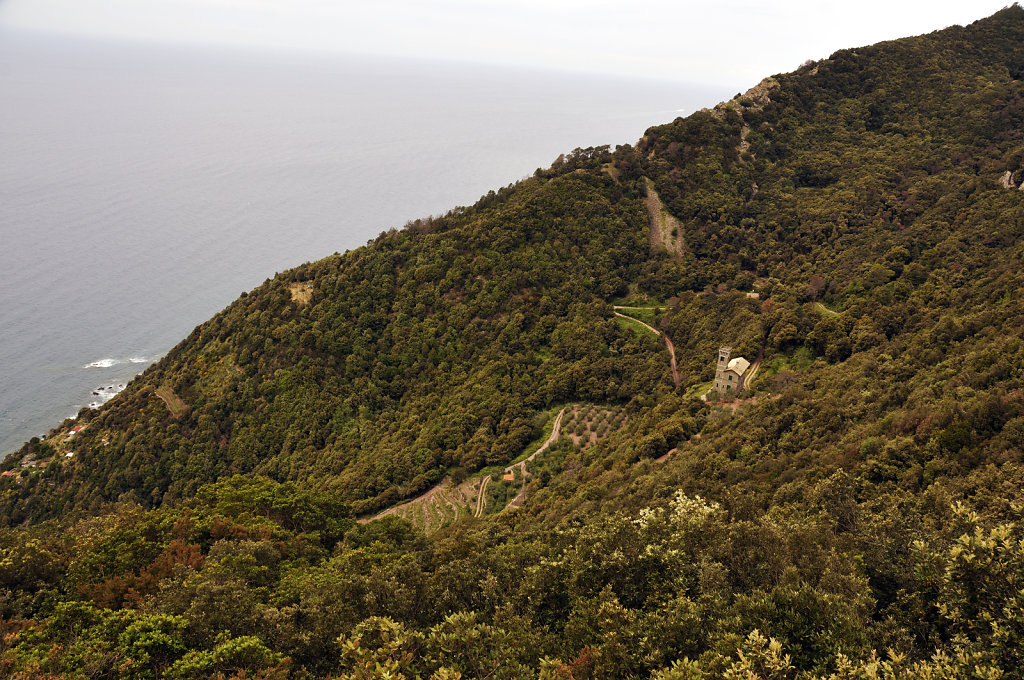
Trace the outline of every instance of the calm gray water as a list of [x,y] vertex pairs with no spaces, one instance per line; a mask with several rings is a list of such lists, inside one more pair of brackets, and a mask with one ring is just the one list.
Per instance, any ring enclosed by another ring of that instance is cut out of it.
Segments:
[[2,32],[0,36],[0,455],[90,404],[103,401],[207,318],[275,272],[365,243],[384,229],[475,201],[480,195],[528,175],[574,147],[635,142],[647,127],[728,98],[737,87],[714,90],[671,83],[614,80],[568,74],[372,59],[185,50],[80,41]]

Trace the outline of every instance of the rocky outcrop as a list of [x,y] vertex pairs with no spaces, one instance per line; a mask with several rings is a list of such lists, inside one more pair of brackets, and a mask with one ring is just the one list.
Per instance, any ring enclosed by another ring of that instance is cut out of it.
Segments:
[[743,121],[740,133],[741,140],[736,150],[738,157],[742,160],[744,154],[749,153],[750,143],[746,140],[751,130],[744,118],[745,111],[760,111],[771,101],[770,96],[772,91],[779,86],[778,82],[773,76],[764,79],[745,93],[738,95],[729,101],[720,103],[712,109],[703,109],[719,120],[724,120],[730,110],[736,112]]
[[767,77],[746,92],[726,102],[720,103],[710,110],[704,109],[720,120],[724,120],[728,111],[733,110],[742,115],[745,110],[759,111],[771,101],[770,96],[771,92],[780,85],[774,77]]

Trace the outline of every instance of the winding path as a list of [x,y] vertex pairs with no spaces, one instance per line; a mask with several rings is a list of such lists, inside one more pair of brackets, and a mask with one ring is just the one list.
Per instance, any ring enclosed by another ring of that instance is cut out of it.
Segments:
[[[453,509],[456,519],[464,508],[475,517],[482,517],[486,504],[486,490],[491,481],[490,474],[481,478],[479,488],[472,490],[476,483],[474,479],[469,479],[458,485],[453,485],[449,476],[422,494],[403,503],[393,506],[373,515],[357,518],[358,523],[363,524],[388,515],[395,514],[402,516],[411,509],[419,508],[421,513],[433,503],[444,504]],[[549,436],[535,452],[525,459],[505,468],[504,472],[510,472],[519,467],[523,478],[527,477],[526,464],[544,451],[560,437],[561,426],[566,407],[563,407],[556,416]],[[509,505],[520,504],[525,497],[522,490]],[[465,506],[460,502],[465,499]],[[470,496],[475,493],[475,499]]]
[[481,517],[483,513],[485,496],[485,491],[491,480],[491,475],[486,475],[483,479],[480,486],[477,499],[476,505],[473,516],[476,517]]
[[649,330],[657,336],[662,337],[664,342],[670,353],[670,367],[675,388],[678,388],[680,384],[680,377],[678,372],[676,356],[673,342],[666,334],[662,332],[641,320],[618,311],[621,309],[645,309],[647,308],[617,306],[613,306],[613,311],[615,315],[639,323]]
[[[548,448],[560,437],[562,419],[567,407],[563,407],[556,416],[553,425],[551,433],[548,437],[537,450],[525,459],[506,467],[504,471],[507,473],[513,471],[518,467],[524,482],[519,492],[506,507],[519,507],[525,499],[525,489],[526,491],[525,479],[528,474],[526,468],[526,464]],[[481,491],[481,499],[484,486],[482,484]]]
[[744,379],[744,389],[749,389],[762,363],[762,357],[760,354],[758,357],[750,367],[748,372]]
[[670,367],[672,374],[675,388],[678,388],[680,384],[680,378],[678,370],[673,341],[664,333],[662,336],[667,347],[670,353]]
[[[511,472],[518,467],[522,478],[527,477],[526,464],[531,461],[538,455],[544,451],[560,437],[562,419],[566,410],[564,406],[556,416],[549,436],[535,452],[523,460],[508,466],[504,469],[505,473]],[[491,480],[491,475],[486,475],[480,486],[473,517],[482,517],[485,506],[485,491]],[[522,500],[519,498],[525,494],[525,486],[510,503],[509,506],[521,504]]]

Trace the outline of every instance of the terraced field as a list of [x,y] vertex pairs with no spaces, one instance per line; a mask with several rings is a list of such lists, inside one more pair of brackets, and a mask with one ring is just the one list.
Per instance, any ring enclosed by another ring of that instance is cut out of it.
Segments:
[[527,498],[527,484],[533,475],[530,468],[531,461],[550,446],[568,437],[574,446],[585,449],[620,427],[627,416],[623,408],[584,404],[572,404],[559,410],[549,423],[543,441],[536,442],[522,452],[525,457],[500,470],[470,478],[456,485],[449,477],[420,496],[359,521],[365,522],[391,515],[397,515],[424,529],[428,534],[465,516],[480,516],[520,506]]
[[425,533],[432,533],[445,524],[467,515],[473,515],[476,508],[481,482],[488,477],[471,478],[455,486],[450,477],[446,477],[442,482],[422,495],[404,503],[385,510],[372,519],[394,514],[399,516],[418,526],[423,526]]
[[617,407],[610,407],[582,404],[574,404],[566,414],[566,418],[562,425],[562,434],[569,437],[576,446],[586,448],[594,444],[599,440],[619,428],[625,420],[626,416],[624,409]]

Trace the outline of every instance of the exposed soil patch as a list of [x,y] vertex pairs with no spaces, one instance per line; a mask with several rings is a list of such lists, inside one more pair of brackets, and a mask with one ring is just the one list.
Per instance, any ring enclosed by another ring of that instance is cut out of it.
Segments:
[[750,132],[750,126],[745,123],[741,129],[740,136],[741,140],[737,148],[738,155],[741,160],[743,154],[749,151],[751,145],[747,139]]
[[312,297],[312,284],[308,282],[294,282],[289,285],[289,289],[291,294],[291,300],[298,305],[302,306],[309,303]]
[[664,251],[675,257],[682,257],[684,246],[681,223],[666,210],[660,198],[653,187],[653,183],[649,178],[645,178],[646,196],[645,203],[649,217],[649,240],[651,253],[656,253]]

